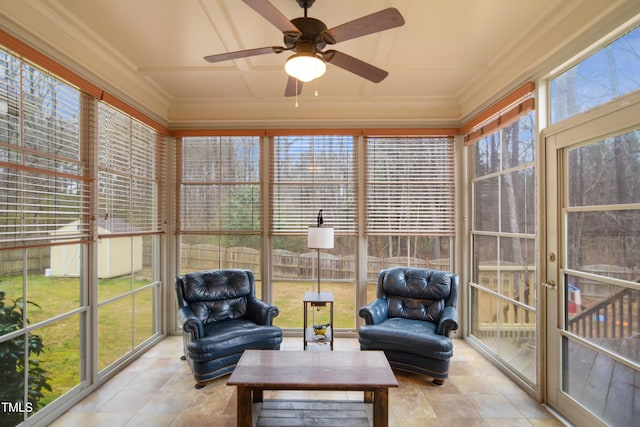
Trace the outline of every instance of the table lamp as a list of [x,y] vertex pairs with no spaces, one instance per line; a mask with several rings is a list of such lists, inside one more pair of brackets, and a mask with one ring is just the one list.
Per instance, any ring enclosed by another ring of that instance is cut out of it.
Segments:
[[317,218],[317,226],[308,228],[308,242],[307,244],[308,248],[315,249],[317,250],[317,279],[318,283],[317,290],[320,294],[320,249],[330,249],[334,248],[334,229],[331,227],[325,227],[322,214],[323,210],[320,209]]

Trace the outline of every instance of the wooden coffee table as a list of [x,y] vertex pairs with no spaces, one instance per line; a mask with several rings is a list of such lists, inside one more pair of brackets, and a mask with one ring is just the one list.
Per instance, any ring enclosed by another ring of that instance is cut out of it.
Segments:
[[373,402],[373,425],[377,427],[388,426],[388,387],[398,387],[398,383],[383,352],[379,351],[350,351],[316,352],[265,350],[245,350],[226,385],[237,386],[237,427],[251,427],[253,422],[252,410],[253,402],[263,402],[263,390],[314,390],[365,391],[365,402]]

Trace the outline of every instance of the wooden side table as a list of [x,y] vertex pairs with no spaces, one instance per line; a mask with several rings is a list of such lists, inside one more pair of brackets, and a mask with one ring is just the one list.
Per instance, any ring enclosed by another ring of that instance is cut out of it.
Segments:
[[[334,317],[333,310],[334,298],[332,292],[321,292],[311,291],[309,292],[305,292],[303,301],[304,309],[304,317],[303,336],[304,344],[303,349],[307,350],[308,344],[311,343],[326,346],[332,351],[334,342]],[[329,304],[330,317],[328,326],[324,335],[326,339],[320,340],[315,339],[316,335],[313,328],[313,323],[309,325],[308,320],[310,308],[311,308],[311,312],[314,308],[325,307]]]

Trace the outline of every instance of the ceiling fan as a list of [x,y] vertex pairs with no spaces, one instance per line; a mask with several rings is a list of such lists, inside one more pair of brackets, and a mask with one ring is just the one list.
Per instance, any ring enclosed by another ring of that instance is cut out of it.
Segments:
[[295,52],[287,61],[285,69],[289,75],[284,96],[292,96],[301,94],[303,82],[308,82],[322,75],[326,69],[326,63],[332,64],[375,83],[382,81],[387,76],[388,72],[344,53],[332,49],[323,51],[326,46],[404,25],[404,19],[396,8],[388,8],[329,29],[322,21],[307,16],[307,10],[314,4],[315,0],[296,0],[300,7],[304,9],[304,16],[290,20],[284,15],[268,0],[243,0],[243,2],[256,11],[280,30],[284,36],[284,46],[273,46],[205,56],[205,60],[212,63],[271,53],[281,53],[285,51]]

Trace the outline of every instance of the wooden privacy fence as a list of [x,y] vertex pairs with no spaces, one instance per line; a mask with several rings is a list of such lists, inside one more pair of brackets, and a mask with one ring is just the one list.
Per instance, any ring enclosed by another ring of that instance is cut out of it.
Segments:
[[194,271],[223,268],[247,269],[253,271],[257,277],[260,273],[260,252],[256,249],[244,247],[235,247],[227,248],[209,244],[181,244],[181,263],[183,271]]
[[[260,272],[260,251],[246,247],[233,247],[227,248],[209,244],[182,244],[181,261],[183,271],[192,271],[221,268],[230,268],[249,269],[259,276]],[[274,278],[309,278],[316,277],[317,255],[315,251],[302,253],[298,253],[276,248],[273,252],[273,268]],[[419,258],[393,257],[386,258],[368,257],[368,281],[376,281],[380,270],[399,265],[407,265],[449,271],[449,259],[424,260]],[[332,279],[355,279],[355,259],[354,255],[344,256],[337,256],[321,251],[320,256],[321,273],[323,278]],[[0,276],[11,276],[23,274],[24,262],[22,250],[0,251]],[[28,250],[28,270],[30,274],[44,274],[45,270],[51,267],[51,247],[41,247]],[[152,265],[152,247],[150,239],[143,239],[143,266]]]
[[[13,276],[23,274],[24,268],[24,255],[23,250],[4,250],[0,252],[0,277],[5,276]],[[27,251],[28,257],[28,264],[27,269],[30,274],[44,274],[45,270],[50,267],[50,247],[42,247],[40,248],[32,248]]]
[[[209,244],[182,244],[181,259],[183,271],[192,271],[221,268],[231,268],[248,269],[254,272],[256,276],[260,275],[260,252],[256,249],[244,247],[233,247],[227,248]],[[281,249],[273,250],[272,266],[274,279],[289,278],[296,279],[317,277],[316,271],[318,267],[318,255],[316,251],[299,253]],[[368,257],[368,281],[376,281],[380,270],[394,266],[401,265],[430,268],[449,271],[449,259],[430,260],[402,257],[386,258]],[[343,280],[355,279],[356,261],[354,255],[340,256],[321,251],[320,256],[321,277],[324,279]]]

